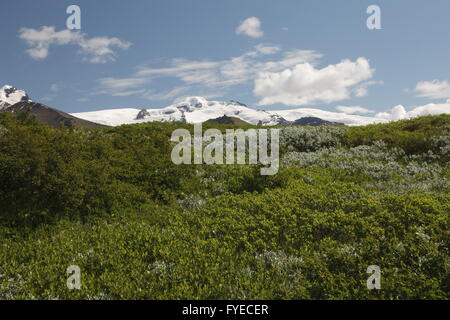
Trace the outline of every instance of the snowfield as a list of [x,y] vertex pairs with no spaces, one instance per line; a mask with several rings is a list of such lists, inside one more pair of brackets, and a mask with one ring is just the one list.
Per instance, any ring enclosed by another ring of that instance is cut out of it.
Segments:
[[[179,121],[191,123],[197,123],[220,117],[224,115],[236,117],[255,125],[259,123],[265,125],[278,125],[282,119],[292,121],[305,117],[317,117],[327,121],[340,122],[349,125],[363,125],[373,123],[387,122],[387,119],[348,114],[336,112],[331,112],[318,109],[304,108],[300,108],[287,110],[267,111],[250,108],[245,105],[235,101],[224,102],[218,101],[209,101],[202,97],[188,97],[180,102],[161,109],[147,109],[141,112],[141,110],[132,108],[118,109],[113,109],[71,114],[76,117],[105,125],[115,126],[123,124],[127,124],[157,121]],[[141,117],[137,117],[140,112],[142,113]]]
[[[409,112],[403,105],[398,105],[386,112],[380,112],[372,116],[365,116],[340,112],[334,112],[311,108],[297,108],[268,111],[249,107],[236,101],[210,101],[203,97],[194,96],[185,98],[179,102],[163,108],[155,109],[122,108],[78,113],[71,113],[72,116],[100,124],[111,126],[158,121],[178,121],[190,123],[198,123],[224,116],[236,117],[254,125],[284,125],[296,120],[307,117],[313,117],[332,122],[342,123],[349,126],[365,125],[375,123],[380,123],[427,115],[450,114],[450,99],[440,103],[431,103],[421,106],[413,107]],[[0,111],[22,101],[32,101],[24,90],[20,90],[10,85],[5,85],[0,90]]]

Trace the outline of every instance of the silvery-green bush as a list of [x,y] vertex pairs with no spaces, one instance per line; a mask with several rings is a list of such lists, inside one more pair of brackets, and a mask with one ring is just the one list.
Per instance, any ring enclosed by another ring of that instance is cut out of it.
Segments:
[[325,127],[314,127],[310,128],[298,127],[287,127],[282,130],[280,136],[280,145],[286,147],[288,151],[307,152],[316,151],[325,148],[336,147],[340,145],[343,136],[345,132],[345,128]]
[[323,148],[313,152],[303,152],[293,151],[285,153],[282,159],[283,166],[296,166],[304,168],[318,167],[342,170],[353,175],[359,173],[376,180],[367,184],[368,186],[391,191],[395,193],[403,193],[412,190],[428,191],[439,190],[446,190],[450,188],[450,181],[444,177],[448,166],[440,164],[439,160],[447,154],[448,142],[446,136],[439,136],[434,138],[432,144],[439,153],[434,154],[431,149],[427,153],[416,155],[406,155],[402,149],[389,147],[382,141],[377,141],[370,145],[362,145],[348,149],[335,147]]

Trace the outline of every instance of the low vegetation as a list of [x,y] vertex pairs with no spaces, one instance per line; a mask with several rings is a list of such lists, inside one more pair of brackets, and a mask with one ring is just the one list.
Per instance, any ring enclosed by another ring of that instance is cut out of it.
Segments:
[[[281,168],[275,176],[261,176],[258,167],[246,165],[173,165],[170,158],[172,146],[169,139],[173,130],[181,127],[192,129],[191,125],[180,123],[151,123],[110,128],[52,128],[24,115],[15,120],[11,114],[0,114],[0,288],[0,299],[450,299],[449,218],[450,204],[450,115],[430,116],[390,123],[360,127],[288,127],[281,130]],[[66,268],[71,265],[80,266],[82,286],[80,290],[68,290]],[[367,269],[370,265],[381,266],[381,290],[367,290]],[[239,126],[210,123],[203,127],[234,128]]]

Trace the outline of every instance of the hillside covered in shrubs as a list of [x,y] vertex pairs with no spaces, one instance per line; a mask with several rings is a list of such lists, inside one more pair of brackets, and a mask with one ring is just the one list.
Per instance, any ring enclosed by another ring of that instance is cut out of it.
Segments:
[[[194,129],[185,123],[150,123],[117,127],[79,128],[52,128],[24,115],[16,119],[11,114],[0,114],[0,299],[450,299],[449,217],[450,207],[450,115],[430,116],[396,122],[360,127],[281,127],[279,172],[272,176],[261,176],[258,166],[251,165],[174,165],[170,158],[172,147],[170,136],[176,128]],[[66,268],[71,265],[80,266],[82,286],[80,290],[68,290]],[[366,270],[371,264],[381,267],[381,290],[368,290]],[[239,126],[209,123],[203,126],[223,130]]]

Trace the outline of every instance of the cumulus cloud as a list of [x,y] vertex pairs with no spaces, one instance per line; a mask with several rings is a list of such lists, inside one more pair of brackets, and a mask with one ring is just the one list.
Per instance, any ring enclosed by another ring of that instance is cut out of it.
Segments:
[[113,48],[117,48],[125,50],[131,46],[131,43],[114,37],[113,38],[101,37],[95,37],[90,39],[86,39],[84,38],[78,43],[80,47],[80,52],[85,56],[83,60],[93,63],[104,63],[111,62],[116,60],[116,53]]
[[375,113],[375,111],[359,106],[337,106],[336,108],[337,110],[347,114],[362,114]]
[[450,114],[450,101],[446,101],[448,102],[437,104],[432,103],[422,106],[418,106],[409,111],[406,110],[404,106],[398,105],[393,108],[389,111],[376,114],[374,117],[389,120],[394,120],[392,121],[422,116],[429,115]]
[[250,17],[241,22],[241,24],[236,28],[235,33],[238,35],[245,35],[254,38],[258,38],[262,37],[264,33],[261,28],[261,21],[256,17]]
[[202,86],[217,87],[227,87],[254,80],[257,74],[262,71],[278,71],[284,68],[293,66],[299,63],[303,63],[308,62],[312,63],[323,55],[311,50],[295,50],[284,53],[281,58],[275,60],[268,58],[282,50],[279,46],[264,44],[259,44],[249,51],[239,56],[231,58],[227,60],[215,61],[196,61],[179,58],[173,59],[170,62],[169,67],[162,68],[140,67],[136,73],[137,77],[172,77],[177,78],[182,81],[185,85],[194,85],[201,84]]
[[[168,61],[167,66],[160,67],[146,66],[139,66],[130,77],[122,78],[104,78],[97,80],[100,86],[96,93],[119,95],[140,94],[143,98],[151,100],[164,100],[171,99],[176,95],[189,93],[223,95],[226,90],[231,87],[244,84],[255,84],[255,94],[261,98],[260,104],[284,103],[291,105],[300,105],[321,102],[331,102],[362,95],[361,89],[367,91],[367,87],[381,82],[369,81],[374,72],[365,58],[360,58],[355,61],[344,60],[336,65],[331,65],[322,69],[317,68],[317,62],[324,55],[312,50],[297,50],[283,51],[279,46],[271,44],[258,44],[251,49],[238,56],[223,60],[190,60],[182,58],[175,58]],[[156,92],[150,89],[146,89],[144,85],[148,82],[158,78],[162,78],[179,81],[175,89],[165,92]]]
[[370,66],[369,61],[364,58],[359,58],[354,62],[348,60],[344,60],[337,64],[328,66],[322,69],[316,69],[310,62],[297,64],[293,68],[289,68],[279,72],[260,72],[255,81],[254,94],[260,98],[259,105],[267,105],[279,103],[294,106],[299,106],[338,101],[363,94],[358,89],[364,88],[363,83],[372,78],[374,71]]
[[68,29],[56,32],[54,26],[44,26],[39,30],[28,28],[23,28],[19,30],[19,38],[25,41],[30,48],[26,51],[32,58],[37,59],[45,59],[48,55],[49,51],[49,47],[54,45],[59,46],[71,44],[76,43],[81,40],[82,36],[79,32],[72,32]]
[[259,72],[277,72],[300,63],[310,63],[314,65],[316,60],[322,57],[320,53],[310,50],[294,50],[283,52],[279,46],[271,44],[258,44],[248,51],[239,56],[223,60],[190,60],[182,58],[169,59],[167,67],[159,67],[139,66],[131,77],[121,78],[104,78],[97,80],[100,87],[96,93],[120,95],[123,91],[124,95],[130,92],[140,95],[141,91],[132,89],[142,88],[144,84],[156,78],[174,78],[182,83],[175,89],[164,93],[146,90],[142,97],[151,100],[161,100],[170,99],[176,94],[187,92],[202,92],[206,95],[218,96],[223,94],[223,90],[236,85],[253,82]]
[[54,46],[75,45],[79,47],[79,53],[83,55],[83,59],[92,63],[104,63],[116,60],[115,48],[124,49],[128,49],[132,43],[116,38],[99,37],[87,38],[83,33],[67,30],[55,31],[55,26],[43,26],[39,29],[25,28],[19,29],[19,38],[25,41],[30,48],[25,51],[32,57],[37,60],[42,60],[48,57],[50,47]]
[[424,81],[418,82],[414,90],[418,95],[419,97],[423,97],[435,99],[441,99],[450,98],[450,83],[447,81],[434,80],[432,81]]

